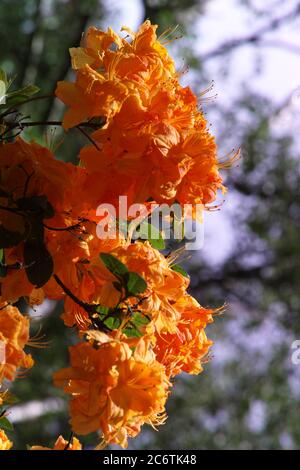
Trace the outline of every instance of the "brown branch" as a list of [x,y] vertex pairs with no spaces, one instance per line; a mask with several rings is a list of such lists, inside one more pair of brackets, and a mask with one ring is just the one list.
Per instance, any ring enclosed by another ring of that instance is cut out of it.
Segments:
[[78,299],[68,287],[66,287],[62,280],[55,274],[53,276],[57,283],[62,289],[65,293],[67,295],[78,305],[82,308],[89,314],[96,313],[96,309],[97,305],[89,304]]
[[98,145],[94,139],[83,129],[81,128],[82,124],[79,125],[75,127],[92,143],[98,151],[101,151],[100,147]]
[[101,304],[89,304],[78,299],[74,293],[67,287],[65,285],[61,279],[55,274],[53,276],[57,283],[62,289],[65,293],[67,295],[78,305],[84,310],[88,313],[90,319],[94,327],[98,328],[105,332],[111,331],[111,329],[107,326],[104,323],[98,316],[98,318],[94,318],[94,314],[98,314],[97,309],[100,305]]
[[[24,130],[24,128],[40,126],[61,126],[63,125],[62,121],[36,121],[24,122],[20,121],[11,123],[5,121],[5,126],[10,130],[16,129],[17,128],[23,130]],[[84,122],[76,126],[81,132],[85,132],[81,129],[78,128],[80,127],[85,127],[96,130],[99,129],[99,124],[91,122]],[[84,133],[86,137],[87,137],[93,142],[88,134]],[[99,147],[98,150],[100,150]]]
[[81,224],[79,223],[66,227],[51,227],[44,223],[43,224],[44,228],[51,231],[68,231],[75,230],[79,228]]

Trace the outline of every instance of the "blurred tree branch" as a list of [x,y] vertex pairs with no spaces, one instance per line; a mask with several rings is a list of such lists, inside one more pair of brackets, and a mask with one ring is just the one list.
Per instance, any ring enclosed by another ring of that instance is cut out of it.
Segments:
[[[41,121],[46,121],[48,120],[52,110],[55,98],[54,94],[57,82],[64,80],[69,70],[70,66],[70,59],[68,54],[64,54],[64,59],[53,80],[53,84],[52,89],[48,90],[53,94],[53,97],[49,99],[43,113],[41,117]],[[90,18],[90,14],[84,13],[79,17],[78,21],[78,25],[74,35],[70,39],[65,46],[66,51],[67,50],[75,45],[80,43],[83,33],[87,25]]]
[[259,41],[259,44],[264,47],[270,47],[279,49],[283,49],[291,53],[298,54],[300,54],[300,46],[280,40],[267,40],[263,39]]
[[213,58],[224,55],[230,52],[235,49],[246,45],[259,43],[263,40],[263,36],[268,33],[272,32],[276,30],[287,22],[292,20],[300,14],[300,1],[291,11],[286,14],[276,18],[272,19],[269,23],[248,35],[243,37],[233,39],[225,42],[212,50],[202,54],[201,59],[204,62]]
[[41,13],[41,0],[36,0],[35,5],[35,11],[32,18],[32,28],[30,33],[28,34],[26,44],[26,51],[20,58],[20,71],[17,77],[17,83],[20,87],[24,84],[26,77],[26,73],[27,69],[31,62],[32,47],[34,38],[38,30],[40,25]]

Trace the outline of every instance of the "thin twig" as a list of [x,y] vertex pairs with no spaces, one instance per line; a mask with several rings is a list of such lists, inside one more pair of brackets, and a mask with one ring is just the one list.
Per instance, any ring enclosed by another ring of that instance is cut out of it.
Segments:
[[74,230],[80,227],[81,223],[79,223],[66,227],[51,227],[44,223],[43,224],[44,228],[48,229],[46,230],[57,231],[67,231]]
[[95,326],[107,332],[112,330],[107,326],[104,323],[100,318],[93,318],[93,314],[97,314],[97,307],[101,306],[99,305],[101,304],[89,304],[78,299],[68,287],[66,287],[62,280],[55,274],[53,276],[57,283],[62,289],[65,293],[67,295],[78,305],[87,312],[94,326]]
[[56,95],[50,94],[46,95],[40,95],[29,98],[8,108],[5,112],[0,115],[0,118],[2,118],[11,113],[14,109],[18,108],[18,107],[31,102],[43,99],[53,98],[52,97]]
[[75,127],[92,143],[98,151],[101,151],[100,147],[98,145],[95,141],[85,130],[81,128],[82,124],[79,125]]

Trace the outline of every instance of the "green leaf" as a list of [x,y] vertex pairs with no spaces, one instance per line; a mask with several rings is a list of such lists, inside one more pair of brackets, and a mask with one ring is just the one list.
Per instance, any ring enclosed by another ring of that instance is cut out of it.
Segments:
[[42,218],[52,218],[55,214],[54,210],[52,206],[49,202],[46,196],[42,195],[38,195],[36,196],[20,198],[16,201],[19,208],[25,211],[29,211],[38,214]]
[[53,260],[50,253],[48,251],[44,242],[39,239],[35,240],[27,240],[24,244],[24,255],[25,269],[27,277],[30,283],[39,288],[41,287],[49,280],[53,273]]
[[179,273],[185,277],[189,278],[189,277],[188,273],[179,265],[175,264],[171,266],[171,269],[174,271]]
[[139,313],[136,313],[134,316],[132,321],[135,326],[137,327],[141,327],[146,325],[150,322],[150,318],[149,318],[143,314]]
[[118,317],[110,317],[105,321],[105,325],[109,328],[113,330],[114,329],[118,329],[121,324],[121,319]]
[[109,311],[109,307],[107,307],[99,305],[96,309],[97,312],[103,315],[107,315],[107,314]]
[[40,91],[39,87],[36,86],[32,84],[30,84],[26,86],[15,91],[8,93],[8,97],[16,96],[21,95],[27,98],[32,96]]
[[161,250],[165,249],[165,243],[161,233],[155,226],[147,222],[142,222],[138,228],[138,233],[142,239],[147,239],[155,249]]
[[23,95],[16,95],[14,96],[10,96],[6,98],[6,103],[5,103],[7,107],[11,107],[16,105],[22,103],[22,102],[27,100],[27,96]]
[[39,92],[39,88],[34,85],[29,85],[25,87],[15,91],[7,93],[6,104],[9,107],[14,106],[28,100],[31,96]]
[[0,249],[0,277],[5,277],[7,275],[7,271],[8,271],[6,266],[5,265],[5,259],[4,250],[2,249]]
[[147,284],[145,280],[137,273],[133,272],[129,272],[125,275],[126,287],[127,294],[132,295],[137,295],[143,293],[147,288]]
[[114,256],[108,253],[100,253],[100,258],[110,272],[118,278],[119,278],[123,279],[124,275],[128,273],[128,268],[120,261]]
[[4,82],[7,88],[7,86],[8,82],[6,72],[2,69],[0,67],[0,80]]
[[137,329],[135,328],[127,328],[123,330],[123,333],[126,334],[127,337],[134,337],[138,338],[144,335],[143,334],[143,333]]
[[6,103],[6,89],[7,91],[6,85],[4,81],[0,79],[0,104],[5,105]]
[[1,418],[0,419],[0,428],[5,429],[3,430],[13,431],[13,429],[14,429],[12,424],[5,416]]
[[123,330],[124,333],[129,337],[139,337],[143,336],[144,332],[144,326],[146,326],[150,321],[150,319],[144,315],[140,314],[141,313],[136,313],[130,323],[131,326]]

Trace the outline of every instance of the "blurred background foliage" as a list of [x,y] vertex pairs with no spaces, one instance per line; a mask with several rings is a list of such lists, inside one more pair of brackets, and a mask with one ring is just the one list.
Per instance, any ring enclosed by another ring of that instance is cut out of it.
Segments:
[[[204,249],[184,261],[191,274],[191,291],[204,306],[219,306],[226,302],[227,310],[209,329],[209,335],[215,342],[211,361],[205,365],[204,373],[196,377],[181,376],[175,383],[168,405],[169,420],[158,432],[146,427],[138,438],[130,442],[130,448],[182,449],[187,448],[229,449],[233,448],[252,449],[300,448],[299,408],[300,404],[300,366],[291,364],[292,342],[300,337],[300,251],[299,236],[300,214],[299,123],[299,77],[291,77],[289,70],[282,70],[282,53],[293,55],[293,60],[300,62],[299,49],[281,40],[281,28],[299,28],[300,2],[282,1],[227,0],[233,19],[239,10],[250,19],[245,29],[227,20],[225,2],[218,0],[127,0],[106,2],[97,0],[0,0],[0,36],[1,42],[0,65],[11,76],[16,76],[14,86],[18,87],[30,82],[39,86],[44,94],[53,94],[56,81],[71,77],[68,48],[79,43],[83,31],[91,24],[106,27],[121,17],[129,23],[133,8],[140,8],[140,21],[147,18],[160,25],[160,30],[179,24],[178,30],[184,39],[170,43],[170,48],[177,58],[178,68],[188,64],[191,72],[182,78],[201,92],[213,79],[217,85],[206,96],[219,92],[217,99],[204,99],[203,106],[216,134],[221,156],[229,152],[233,146],[242,148],[242,158],[234,168],[223,172],[229,192],[220,212],[209,212],[205,219],[207,225]],[[40,324],[50,344],[48,348],[32,350],[37,364],[24,378],[15,382],[12,391],[23,400],[11,410],[15,426],[15,448],[23,448],[28,444],[51,444],[60,432],[67,438],[70,433],[66,406],[61,392],[53,387],[51,377],[53,372],[68,363],[66,345],[73,342],[73,332],[65,328],[59,318],[61,305],[48,302],[34,313],[33,334],[37,332]],[[57,151],[61,158],[76,161],[76,153],[85,140],[73,130],[64,136],[58,127],[55,132],[47,130],[47,141],[60,145]],[[33,120],[59,119],[64,109],[51,97],[23,108],[22,112]],[[208,21],[209,7],[219,17],[224,14],[219,41],[211,46],[209,33],[216,36]],[[271,47],[277,71],[271,78],[264,75],[265,47]],[[240,80],[234,79],[243,65],[243,53],[248,54],[252,75]],[[45,142],[45,128],[34,128],[25,135]],[[275,90],[274,96],[254,84],[256,78],[261,76],[265,90]],[[285,87],[281,102],[276,93],[276,81]],[[96,435],[82,439],[87,446],[96,442]]]

